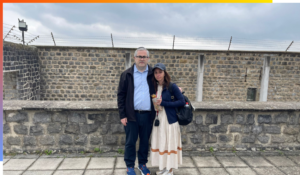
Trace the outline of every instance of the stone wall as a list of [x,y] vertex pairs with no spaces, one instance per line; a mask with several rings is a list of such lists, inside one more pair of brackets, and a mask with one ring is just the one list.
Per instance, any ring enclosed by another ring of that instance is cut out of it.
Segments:
[[27,100],[40,100],[40,66],[39,62],[37,49],[35,47],[25,46],[19,44],[4,42],[3,45],[3,77],[4,75],[3,82],[3,99],[8,100],[12,99]]
[[[115,151],[119,149],[124,149],[125,139],[124,129],[119,119],[116,102],[85,102],[85,104],[78,102],[36,102],[29,104],[19,101],[4,101],[3,134],[3,148],[4,152],[32,152],[40,150],[53,150],[57,152],[71,152],[92,151],[96,148],[100,148],[103,152]],[[288,104],[282,103],[240,102],[238,103],[194,103],[195,107],[194,118],[193,122],[187,126],[181,126],[183,150],[188,151],[203,150],[209,150],[211,146],[216,150],[225,150],[229,151],[236,150],[296,150],[300,149],[300,135],[299,133],[300,103],[292,103]]]
[[[300,101],[300,53],[239,51],[218,51],[168,50],[150,49],[150,65],[160,62],[165,64],[173,82],[177,83],[185,91],[187,96],[192,100],[196,100],[196,92],[198,60],[199,54],[204,54],[203,101],[247,101],[247,88],[256,88],[256,102],[259,98],[261,75],[261,70],[266,56],[271,56],[270,69],[270,77],[268,95],[268,101]],[[38,50],[41,63],[41,100],[60,100],[77,101],[82,100],[89,101],[98,100],[96,101],[116,100],[117,87],[120,75],[125,69],[125,53],[131,53],[131,63],[134,63],[133,56],[135,49],[112,48],[93,48],[71,47],[49,47],[39,46]]]

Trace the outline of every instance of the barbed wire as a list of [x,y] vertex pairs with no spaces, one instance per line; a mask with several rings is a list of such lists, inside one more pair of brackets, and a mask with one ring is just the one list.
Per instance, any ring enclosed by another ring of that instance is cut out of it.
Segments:
[[[47,45],[68,46],[77,46],[108,47],[122,47],[127,48],[138,47],[142,45],[149,48],[176,49],[193,49],[199,50],[203,49],[222,50],[255,50],[278,51],[293,51],[300,52],[300,41],[275,40],[269,39],[258,39],[238,37],[233,36],[230,40],[230,37],[180,37],[170,36],[152,37],[148,36],[144,37],[136,36],[101,36],[97,35],[91,36],[84,35],[76,36],[56,35],[55,34],[53,38],[51,34],[33,34],[28,32],[24,32],[24,41],[30,45]],[[20,41],[14,37],[22,38],[22,32],[18,30],[9,31],[13,25],[2,23],[6,26],[3,26],[3,36],[10,32],[8,36],[4,39],[13,42]]]

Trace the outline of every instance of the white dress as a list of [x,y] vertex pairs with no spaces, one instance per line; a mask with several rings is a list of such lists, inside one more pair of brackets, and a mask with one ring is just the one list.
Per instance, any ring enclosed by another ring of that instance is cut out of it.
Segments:
[[[160,171],[161,170],[165,168],[168,170],[172,169],[170,168],[178,169],[178,165],[183,163],[182,162],[182,148],[180,128],[178,122],[171,124],[169,124],[166,113],[164,107],[162,107],[162,109],[158,114],[158,118],[160,122],[159,126],[153,126],[151,139],[151,143],[150,158],[152,166],[159,166]],[[162,86],[159,85],[158,88],[157,97],[160,97],[161,95],[162,90]]]

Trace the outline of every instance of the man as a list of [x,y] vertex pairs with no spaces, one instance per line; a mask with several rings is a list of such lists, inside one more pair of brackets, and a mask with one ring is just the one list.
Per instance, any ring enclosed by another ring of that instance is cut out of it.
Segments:
[[125,130],[126,135],[126,139],[124,160],[126,164],[127,168],[127,175],[136,175],[134,171],[134,167],[136,156],[136,142],[139,136],[140,140],[138,154],[138,169],[141,171],[142,175],[150,175],[150,172],[146,165],[148,158],[149,140],[152,128],[153,121],[155,117],[155,113],[153,105],[151,101],[150,94],[155,94],[155,92],[152,80],[153,76],[152,68],[148,65],[149,57],[149,51],[142,46],[135,51],[134,56],[135,64],[130,68],[125,71],[121,74],[118,90],[117,98],[120,118]]

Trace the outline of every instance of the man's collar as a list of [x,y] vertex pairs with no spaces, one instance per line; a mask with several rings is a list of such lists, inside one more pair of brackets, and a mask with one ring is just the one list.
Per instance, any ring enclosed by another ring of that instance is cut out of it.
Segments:
[[[139,71],[136,66],[136,64],[134,64],[134,72],[139,72]],[[148,65],[147,65],[145,70],[144,71],[144,72],[148,72]]]

